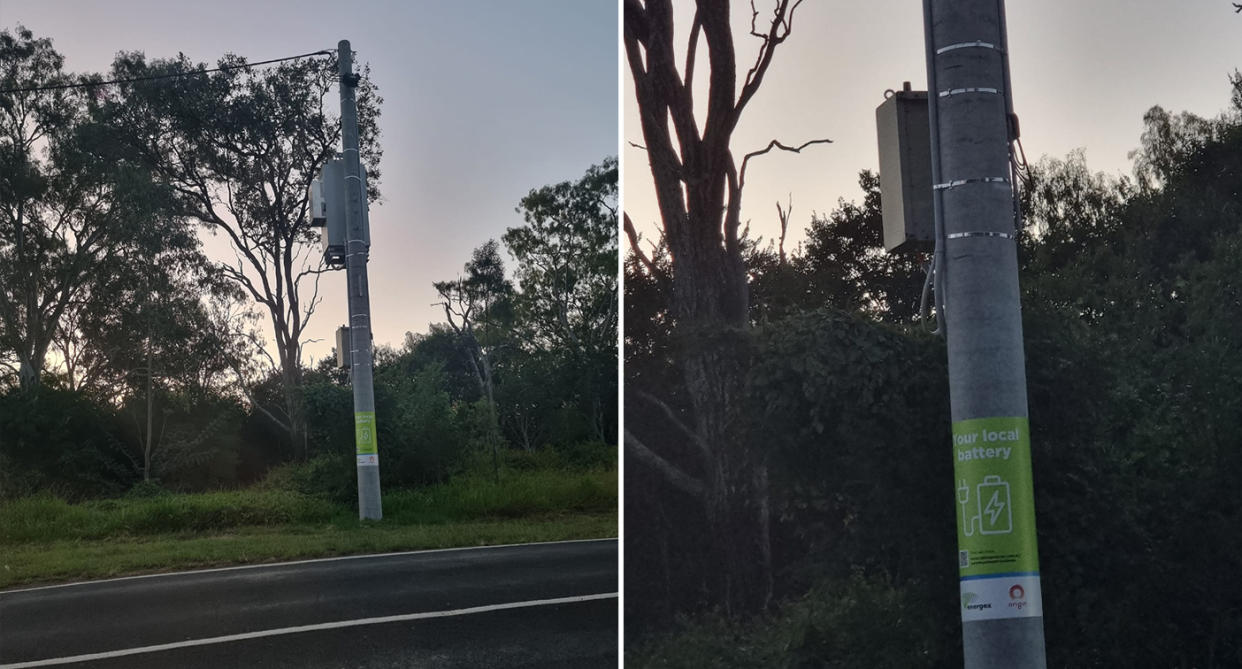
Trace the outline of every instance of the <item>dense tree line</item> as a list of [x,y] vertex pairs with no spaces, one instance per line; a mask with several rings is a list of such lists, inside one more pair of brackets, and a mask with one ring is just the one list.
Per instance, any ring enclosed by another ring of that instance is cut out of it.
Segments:
[[[51,41],[20,27],[0,34],[0,113],[0,498],[49,490],[72,498],[123,493],[137,484],[186,490],[248,484],[282,463],[299,462],[308,487],[351,499],[353,426],[348,374],[325,361],[312,370],[303,363],[303,334],[318,305],[317,282],[325,271],[307,213],[307,183],[339,145],[339,121],[333,114],[336,63],[316,57],[252,69],[238,56],[224,56],[214,72],[185,58],[148,60],[142,53],[120,52],[107,75],[67,73]],[[445,302],[446,323],[376,353],[375,388],[386,483],[407,486],[441,480],[457,471],[551,447],[570,459],[606,461],[616,433],[616,160],[609,157],[578,179],[534,189],[516,206],[518,225],[476,249],[460,277],[435,283]],[[364,67],[359,87],[359,123],[372,200],[378,196],[380,147],[378,121],[382,100]],[[232,259],[210,258],[201,247],[203,233],[221,235],[231,245]],[[501,255],[507,251],[515,261],[510,273]],[[101,85],[104,78],[136,81]]]
[[[1020,254],[1038,527],[1050,667],[1172,666],[1221,667],[1242,665],[1242,585],[1227,576],[1242,567],[1242,493],[1235,483],[1242,474],[1241,342],[1236,325],[1242,314],[1242,77],[1234,76],[1231,109],[1211,119],[1154,108],[1146,115],[1133,178],[1092,174],[1080,154],[1037,162],[1022,190],[1025,218]],[[960,666],[952,481],[947,439],[949,419],[944,345],[915,319],[923,279],[921,258],[890,258],[880,249],[878,184],[873,174],[861,174],[864,199],[812,220],[800,251],[787,258],[760,243],[746,251],[751,303],[745,343],[731,347],[744,369],[747,404],[736,430],[766,451],[771,470],[772,566],[777,600],[807,616],[778,655],[790,666]],[[638,637],[667,630],[681,614],[720,610],[738,595],[718,592],[709,523],[684,485],[658,467],[636,460],[626,468],[626,628]],[[661,246],[645,245],[626,260],[627,427],[641,406],[643,442],[689,476],[703,474],[682,426],[695,419],[674,363],[691,343],[678,339],[669,312],[672,262]],[[749,656],[734,638],[735,657]]]

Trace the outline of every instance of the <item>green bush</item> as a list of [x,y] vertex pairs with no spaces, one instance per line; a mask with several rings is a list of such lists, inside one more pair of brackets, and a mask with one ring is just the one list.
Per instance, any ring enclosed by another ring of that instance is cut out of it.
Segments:
[[377,413],[381,418],[378,423],[378,444],[381,461],[381,476],[385,486],[411,486],[444,481],[462,469],[467,443],[466,430],[456,414],[448,393],[442,390],[444,376],[439,365],[431,365],[412,376],[390,374],[380,375],[376,395]]
[[549,446],[533,450],[506,449],[503,460],[506,467],[518,471],[557,470],[586,471],[596,469],[615,469],[618,461],[618,448],[601,442],[587,442],[575,442],[563,445]]
[[492,517],[508,518],[563,511],[602,512],[615,509],[617,504],[617,480],[616,471],[570,472],[561,470],[524,472],[507,472],[498,483],[489,476],[479,474],[459,476],[443,484],[412,490],[398,490],[387,493],[384,500],[385,517],[400,522],[441,522]]
[[352,455],[338,454],[322,454],[304,462],[287,463],[271,469],[257,488],[261,490],[287,491],[318,497],[340,503],[347,503],[356,498],[356,463]]
[[555,449],[546,447],[533,450],[523,450],[510,448],[505,450],[503,454],[503,464],[506,469],[518,472],[528,472],[540,470],[547,470],[564,468],[564,463],[560,453]]
[[171,491],[164,487],[157,481],[140,481],[135,484],[126,492],[125,497],[135,499],[158,497],[174,494]]
[[0,394],[0,455],[6,468],[17,473],[0,478],[0,483],[7,483],[0,491],[0,495],[10,496],[43,490],[75,499],[122,493],[136,479],[132,466],[121,450],[121,422],[113,409],[80,393],[46,386],[28,393],[15,388]]
[[580,441],[554,447],[566,467],[581,470],[616,467],[619,455],[617,446],[607,444],[597,441]]
[[954,637],[944,638],[933,616],[926,615],[929,606],[914,589],[897,587],[886,578],[866,575],[858,570],[845,579],[820,581],[803,597],[783,604],[774,613],[743,622],[712,612],[693,619],[681,618],[674,633],[641,646],[627,660],[627,666],[676,669],[706,667],[741,669],[798,669],[818,667],[837,669],[900,669],[962,666]]

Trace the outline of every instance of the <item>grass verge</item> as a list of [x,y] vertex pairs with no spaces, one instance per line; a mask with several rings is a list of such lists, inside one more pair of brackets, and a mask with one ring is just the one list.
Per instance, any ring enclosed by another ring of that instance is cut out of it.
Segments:
[[232,532],[197,536],[186,534],[84,541],[59,541],[0,547],[0,588],[65,581],[207,567],[410,550],[611,537],[616,537],[617,519],[616,513],[544,515],[515,520],[475,521],[436,525],[364,526],[345,528],[333,525],[317,526],[251,527]]
[[384,521],[359,523],[353,506],[333,503],[318,497],[285,490],[251,490],[92,501],[76,505],[45,495],[0,504],[0,587],[194,568],[378,552],[610,537],[617,537],[617,487],[615,470],[510,472],[498,484],[485,477],[465,476],[440,485],[413,490],[391,490],[384,495]]

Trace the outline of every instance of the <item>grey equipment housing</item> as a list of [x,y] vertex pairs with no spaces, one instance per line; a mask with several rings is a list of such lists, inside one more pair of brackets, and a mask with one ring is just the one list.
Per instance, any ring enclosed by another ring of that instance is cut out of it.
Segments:
[[351,348],[351,334],[349,326],[341,326],[337,328],[335,335],[336,343],[336,354],[338,367],[342,369],[349,369],[351,366],[352,353]]
[[[344,163],[339,155],[325,163],[316,179],[312,180],[309,190],[311,226],[320,228],[320,239],[325,261],[329,266],[337,267],[344,266],[347,241],[345,215],[347,201],[344,176]],[[365,168],[360,166],[363,192],[362,221],[363,241],[369,251],[370,242],[368,206],[365,199],[367,183]]]
[[903,90],[894,92],[876,110],[880,166],[880,184],[884,248],[891,253],[929,252],[934,248],[934,210],[931,174],[931,147],[927,92],[911,91],[909,82],[905,82]]

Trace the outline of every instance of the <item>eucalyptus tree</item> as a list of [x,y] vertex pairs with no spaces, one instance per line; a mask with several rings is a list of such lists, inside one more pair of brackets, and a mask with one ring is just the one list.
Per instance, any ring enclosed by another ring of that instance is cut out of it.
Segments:
[[[672,290],[670,312],[680,344],[675,354],[688,406],[679,409],[655,394],[668,389],[637,389],[628,407],[642,406],[645,414],[666,417],[679,433],[666,439],[633,421],[624,434],[627,455],[689,497],[703,510],[714,555],[720,567],[709,591],[730,609],[755,609],[766,604],[772,591],[767,454],[747,437],[743,403],[749,300],[740,213],[748,161],[775,148],[798,151],[819,139],[792,148],[774,140],[765,148],[736,157],[730,141],[744,110],[758,92],[780,45],[789,37],[799,0],[774,0],[763,20],[753,2],[749,32],[733,28],[729,1],[699,0],[695,3],[684,52],[674,43],[674,3],[669,0],[624,0],[623,44],[639,110],[641,131],[653,179],[663,236],[671,253]],[[758,40],[757,54],[749,65],[739,58],[736,35],[748,35]],[[673,456],[671,451],[656,444],[656,440],[688,444],[689,455]],[[699,57],[699,46],[706,45],[707,67],[705,88],[694,79],[703,62]],[[707,99],[696,102],[695,94],[705,89]]]
[[63,59],[47,38],[36,38],[31,31],[20,27],[14,32],[0,31],[0,90],[0,148],[0,347],[14,364],[23,389],[38,388],[56,338],[82,310],[110,308],[102,298],[124,274],[120,258],[130,249],[158,240],[193,254],[180,220],[169,214],[167,190],[153,182],[145,165],[119,157],[110,150],[115,136],[99,127],[93,113],[96,87],[70,87],[84,82],[63,71]]
[[[611,442],[614,428],[612,421],[616,390],[618,305],[617,292],[618,166],[613,156],[589,168],[581,178],[532,190],[519,204],[526,225],[508,229],[502,239],[517,262],[515,274],[520,290],[515,296],[515,329],[533,355],[546,359],[561,370],[561,399],[572,399],[590,416],[595,439]],[[530,434],[529,412],[516,421],[522,434]]]
[[[261,341],[254,341],[256,357],[267,357],[280,378],[284,405],[273,411],[257,406],[289,433],[294,448],[306,453],[306,420],[301,392],[303,334],[319,303],[318,280],[327,269],[317,246],[308,210],[307,189],[322,165],[336,154],[340,136],[339,118],[332,112],[337,81],[334,62],[318,56],[289,60],[268,68],[250,67],[242,57],[226,54],[213,69],[184,57],[149,61],[140,53],[119,54],[111,70],[115,79],[147,79],[123,84],[109,95],[108,122],[128,131],[130,156],[148,166],[174,191],[178,213],[200,222],[205,229],[226,239],[234,257],[216,262],[213,269],[233,283],[269,317],[275,357],[268,357]],[[378,198],[380,148],[377,123],[381,101],[365,67],[357,92],[362,158],[369,174],[370,200]]]
[[499,252],[499,244],[493,239],[472,251],[471,260],[464,265],[465,275],[453,280],[434,282],[434,287],[442,300],[439,305],[443,307],[448,324],[467,353],[467,357],[488,411],[488,438],[491,445],[494,473],[498,476],[499,421],[496,403],[496,368],[499,354],[512,344],[511,332],[513,313],[513,286],[505,275],[504,265]]

